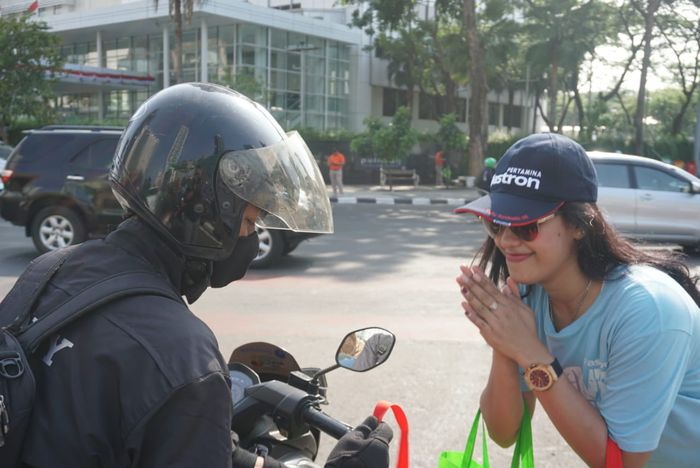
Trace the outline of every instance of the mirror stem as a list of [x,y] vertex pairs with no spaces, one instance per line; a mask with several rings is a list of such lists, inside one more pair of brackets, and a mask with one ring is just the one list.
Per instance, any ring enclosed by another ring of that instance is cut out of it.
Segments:
[[327,373],[340,367],[337,363],[329,367],[323,369],[319,371],[312,376],[312,381],[314,381],[319,377]]

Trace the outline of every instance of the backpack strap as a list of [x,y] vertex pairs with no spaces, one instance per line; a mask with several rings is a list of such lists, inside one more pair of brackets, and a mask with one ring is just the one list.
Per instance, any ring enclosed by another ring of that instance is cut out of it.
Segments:
[[7,329],[12,332],[16,332],[28,324],[31,311],[40,294],[54,275],[73,251],[74,247],[68,247],[47,253],[33,260],[15,283],[13,287],[0,304],[0,327]]
[[150,271],[135,271],[131,270],[111,276],[91,285],[56,308],[32,324],[17,337],[24,350],[30,353],[34,353],[43,340],[56,332],[63,327],[89,312],[115,300],[130,296],[143,295],[154,295],[166,297],[183,304],[182,299],[162,276]]

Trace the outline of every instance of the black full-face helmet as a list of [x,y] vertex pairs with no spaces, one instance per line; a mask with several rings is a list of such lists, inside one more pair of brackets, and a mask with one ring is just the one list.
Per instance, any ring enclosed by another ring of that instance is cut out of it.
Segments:
[[142,104],[132,117],[119,142],[110,176],[113,192],[124,208],[138,216],[187,257],[214,260],[220,260],[230,255],[237,240],[244,209],[249,202],[262,210],[257,224],[267,228],[322,233],[333,233],[331,208],[321,173],[305,142],[296,132],[285,133],[274,119],[263,107],[235,91],[216,85],[200,83],[188,83],[173,86],[161,91]]

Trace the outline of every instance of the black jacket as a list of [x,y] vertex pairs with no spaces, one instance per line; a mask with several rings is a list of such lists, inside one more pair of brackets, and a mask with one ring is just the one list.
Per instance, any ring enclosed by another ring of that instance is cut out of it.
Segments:
[[495,169],[486,167],[482,171],[476,181],[476,186],[481,189],[486,191],[490,191],[490,187],[491,181],[495,173]]
[[[230,429],[232,406],[226,366],[212,331],[192,314],[184,302],[157,296],[132,296],[111,303],[68,326],[41,347],[34,358],[37,375],[37,395],[31,423],[23,453],[24,466],[40,468],[129,467],[252,467],[256,458],[252,453],[236,449]],[[166,246],[154,233],[132,217],[105,239],[86,242],[69,258],[49,284],[36,309],[38,315],[54,307],[92,281],[123,267],[156,270],[179,294],[185,265],[184,259]],[[278,464],[272,460],[267,466]]]

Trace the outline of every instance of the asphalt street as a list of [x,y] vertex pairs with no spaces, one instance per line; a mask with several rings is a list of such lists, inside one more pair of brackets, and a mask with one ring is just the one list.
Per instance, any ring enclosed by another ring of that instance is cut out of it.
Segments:
[[[192,306],[193,311],[213,329],[225,357],[241,343],[266,340],[287,348],[302,366],[324,367],[333,363],[334,352],[347,331],[368,326],[382,326],[396,333],[397,343],[392,356],[382,366],[364,374],[339,369],[328,375],[330,404],[324,410],[349,423],[358,424],[381,398],[403,405],[411,425],[411,460],[414,467],[434,468],[441,450],[463,450],[468,430],[478,406],[478,398],[488,373],[491,352],[476,330],[462,315],[459,292],[454,280],[460,263],[470,261],[484,236],[477,222],[451,214],[451,206],[334,204],[336,234],[308,240],[272,269],[251,271],[245,279],[220,290],[211,290]],[[30,240],[23,236],[23,230],[0,221],[0,296],[4,295],[27,263],[36,255]],[[555,431],[543,410],[537,411],[532,425],[537,467],[584,466]],[[511,451],[490,444],[491,466],[509,466]],[[334,443],[325,437],[319,460],[324,458]],[[696,273],[700,273],[700,259],[694,258],[689,263]]]

